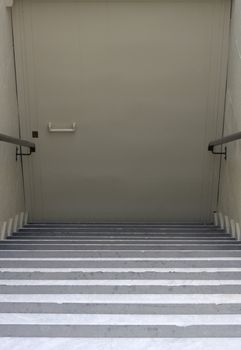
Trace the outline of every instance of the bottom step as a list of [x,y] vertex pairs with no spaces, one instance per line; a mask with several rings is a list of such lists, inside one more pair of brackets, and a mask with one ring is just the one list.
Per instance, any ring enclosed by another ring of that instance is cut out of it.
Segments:
[[237,337],[241,338],[241,325],[198,325],[186,326],[164,325],[93,325],[30,325],[10,325],[6,324],[4,325],[0,325],[0,337],[27,337],[30,335],[33,337],[69,337],[73,338],[77,337],[104,338],[203,338],[216,338]]
[[55,339],[47,338],[33,338],[31,337],[27,338],[1,338],[0,350],[18,350],[22,349],[47,350],[49,349],[54,350],[64,350],[68,349],[75,350],[151,350],[224,350],[240,350],[241,338],[221,338],[223,339],[216,338],[202,339],[198,338],[180,339],[173,338],[165,339],[155,339],[145,338],[135,339],[131,338],[125,339],[126,338],[118,339],[107,339],[99,338],[95,339],[87,338],[59,338]]

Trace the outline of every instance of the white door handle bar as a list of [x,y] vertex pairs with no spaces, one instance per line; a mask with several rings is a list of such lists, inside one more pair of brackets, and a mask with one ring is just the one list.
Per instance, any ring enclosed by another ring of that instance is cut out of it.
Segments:
[[74,122],[72,123],[72,127],[70,128],[55,128],[53,127],[51,122],[48,123],[48,128],[49,132],[54,133],[72,133],[76,131],[76,123]]

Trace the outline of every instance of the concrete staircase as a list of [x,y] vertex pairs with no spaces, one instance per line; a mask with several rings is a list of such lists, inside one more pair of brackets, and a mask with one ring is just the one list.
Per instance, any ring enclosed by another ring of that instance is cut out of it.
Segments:
[[213,226],[195,225],[133,224],[30,224],[0,243],[0,349],[39,349],[43,350],[52,349],[83,349],[87,350],[100,349],[150,350],[163,349],[180,350],[184,349],[201,350],[225,349],[234,350],[241,348],[241,245],[227,234]]

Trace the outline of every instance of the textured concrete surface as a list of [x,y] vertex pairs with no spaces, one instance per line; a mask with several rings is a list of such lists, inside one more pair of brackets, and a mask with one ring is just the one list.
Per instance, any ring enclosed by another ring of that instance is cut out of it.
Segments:
[[[241,337],[241,245],[229,235],[213,226],[200,227],[193,225],[170,227],[161,224],[155,227],[156,236],[154,245],[152,227],[123,227],[106,227],[103,231],[103,226],[89,225],[84,228],[90,234],[97,230],[98,237],[87,243],[83,236],[83,225],[74,226],[75,238],[71,240],[70,231],[74,227],[59,225],[47,225],[36,232],[36,225],[28,225],[11,237],[0,243],[0,251],[8,244],[8,256],[0,256],[0,350],[10,346],[16,350],[20,345],[27,349],[60,349],[64,346],[74,347],[78,338],[78,348],[85,346],[89,338],[88,349],[116,349],[120,346],[133,349],[138,347],[139,338],[143,338],[143,343],[150,349],[160,346],[164,349],[185,349],[189,347],[188,338],[194,339],[195,349],[223,348],[219,338],[230,338],[230,349],[237,349],[239,343],[234,340]],[[145,243],[135,242],[135,234],[145,231]],[[183,232],[194,232],[200,230],[198,235],[188,239],[183,239]],[[55,236],[56,230],[61,232],[61,236]],[[162,234],[166,234],[167,243],[163,239]],[[179,236],[182,243],[175,243]],[[208,256],[202,256],[202,252],[208,252]],[[35,338],[39,338],[40,342],[36,345]],[[124,231],[127,237],[120,238]],[[59,257],[60,252],[65,254],[63,258]],[[216,255],[222,251],[222,258]],[[118,346],[114,338],[119,338]],[[123,247],[132,247],[127,251]],[[72,256],[77,251],[79,256]],[[36,258],[35,253],[42,254]],[[127,346],[126,338],[130,339]],[[32,256],[25,255],[33,252]],[[108,256],[114,252],[115,256]],[[236,253],[235,257],[229,253]],[[66,340],[61,342],[60,337]]]

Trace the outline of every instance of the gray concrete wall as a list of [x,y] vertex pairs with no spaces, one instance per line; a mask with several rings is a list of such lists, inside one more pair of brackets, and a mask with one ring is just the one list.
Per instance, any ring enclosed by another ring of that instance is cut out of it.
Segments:
[[[14,73],[13,48],[10,9],[6,8],[6,0],[0,0],[0,107],[0,132],[14,136],[18,136],[18,119],[16,91]],[[225,125],[225,134],[227,134],[241,130],[241,0],[233,0],[233,9],[231,31],[230,56],[229,62],[228,85],[226,110]],[[3,223],[14,217],[22,211],[24,211],[23,190],[20,163],[15,163],[15,147],[4,143],[0,143],[0,232]],[[240,224],[241,222],[241,142],[237,142],[228,146],[228,160],[224,162],[222,167],[221,186],[219,209],[222,213]]]
[[[227,135],[241,130],[241,0],[234,0],[233,3],[231,27],[230,40],[229,66],[228,71],[228,84],[227,89],[224,134]],[[219,210],[224,216],[228,216],[229,220],[233,219],[236,223],[241,223],[241,142],[235,142],[228,145],[228,159],[222,163],[221,182]]]
[[[6,1],[0,0],[0,133],[4,133],[13,136],[18,137],[19,134],[18,123],[17,101],[14,70],[13,47],[11,21],[11,10],[6,7]],[[23,187],[20,163],[15,161],[15,146],[0,142],[0,232],[4,222],[12,218],[17,214],[24,210],[23,191]]]

